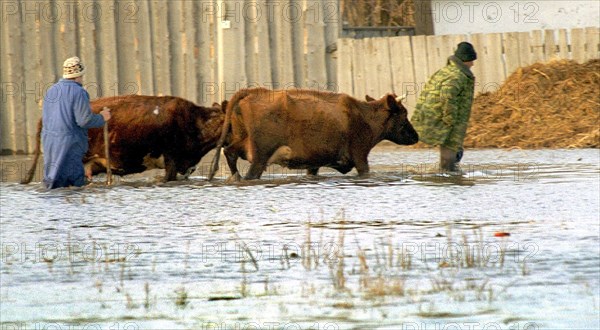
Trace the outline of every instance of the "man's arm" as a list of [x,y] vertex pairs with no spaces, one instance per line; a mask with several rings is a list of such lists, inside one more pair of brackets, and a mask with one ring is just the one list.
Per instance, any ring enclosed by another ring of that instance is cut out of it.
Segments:
[[89,100],[89,95],[85,90],[81,90],[81,92],[74,96],[74,103],[73,105],[74,109],[75,119],[78,125],[83,128],[91,128],[102,127],[105,122],[102,115],[92,113]]

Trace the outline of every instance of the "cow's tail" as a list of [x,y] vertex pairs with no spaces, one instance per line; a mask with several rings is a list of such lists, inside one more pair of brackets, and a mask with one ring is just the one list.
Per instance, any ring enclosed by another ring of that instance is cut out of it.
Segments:
[[223,146],[228,134],[230,130],[231,122],[231,115],[233,103],[233,97],[231,101],[227,103],[225,117],[222,128],[221,134],[217,143],[215,150],[215,154],[213,158],[210,170],[208,177],[208,181],[211,181],[216,173],[219,167],[220,157]]
[[21,181],[21,184],[27,184],[31,182],[35,173],[37,167],[37,163],[39,159],[39,157],[41,153],[41,138],[42,124],[42,120],[41,118],[38,122],[37,128],[36,139],[36,145],[34,153],[34,158],[31,167],[27,173],[26,177]]
[[231,118],[234,107],[237,107],[240,100],[241,100],[250,94],[250,89],[244,89],[236,93],[227,104],[226,108],[226,112],[221,134],[216,146],[215,151],[216,151],[212,162],[210,171],[208,177],[208,181],[211,181],[216,173],[219,167],[220,157],[222,149],[226,139],[230,132],[231,126]]

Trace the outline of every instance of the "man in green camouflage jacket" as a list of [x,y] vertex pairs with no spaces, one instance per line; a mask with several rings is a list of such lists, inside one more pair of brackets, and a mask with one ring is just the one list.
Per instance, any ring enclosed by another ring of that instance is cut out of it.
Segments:
[[472,45],[467,42],[460,42],[454,55],[449,57],[446,66],[435,73],[426,84],[418,99],[415,111],[410,121],[418,132],[420,141],[435,146],[440,146],[440,166],[442,170],[454,172],[458,171],[458,163],[462,157],[463,145],[473,101],[474,89],[474,76],[470,69],[473,65],[477,55]]

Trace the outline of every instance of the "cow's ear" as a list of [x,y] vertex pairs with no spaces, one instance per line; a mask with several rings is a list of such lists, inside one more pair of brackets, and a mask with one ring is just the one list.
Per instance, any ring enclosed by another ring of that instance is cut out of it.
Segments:
[[393,95],[389,94],[386,97],[386,101],[388,109],[393,113],[400,113],[401,111],[396,102],[396,99]]
[[368,103],[369,102],[376,100],[372,97],[368,95],[365,95],[365,99]]

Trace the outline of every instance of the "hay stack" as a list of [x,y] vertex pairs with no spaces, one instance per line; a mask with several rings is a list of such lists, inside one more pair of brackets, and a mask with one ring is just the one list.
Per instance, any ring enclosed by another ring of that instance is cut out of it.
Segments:
[[465,141],[465,147],[485,148],[492,147],[509,148],[513,147],[524,148],[600,148],[600,60],[596,59],[583,64],[565,60],[555,61],[543,64],[539,63],[519,69],[508,78],[497,92],[478,95],[474,101],[469,127]]

